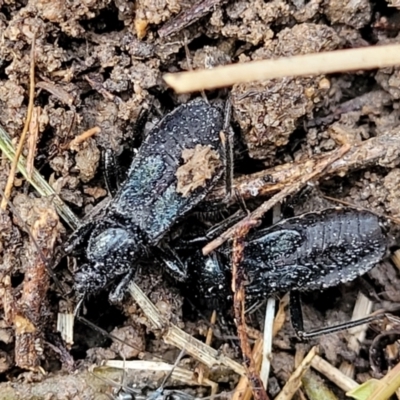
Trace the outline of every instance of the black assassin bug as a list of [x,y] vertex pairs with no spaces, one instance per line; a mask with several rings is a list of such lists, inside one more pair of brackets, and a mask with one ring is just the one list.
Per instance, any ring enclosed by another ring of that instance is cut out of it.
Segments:
[[[99,291],[116,278],[134,274],[136,264],[152,247],[156,246],[177,220],[181,218],[196,206],[216,184],[224,173],[225,153],[230,148],[226,144],[229,138],[223,134],[228,130],[223,109],[209,104],[201,99],[196,99],[188,103],[180,106],[163,118],[147,135],[131,165],[126,179],[99,220],[90,220],[73,233],[65,248],[67,254],[82,246],[86,247],[85,255],[86,261],[75,275],[75,289],[79,297]],[[177,170],[183,163],[182,154],[185,149],[195,149],[197,145],[214,153],[219,162],[202,185],[182,193],[177,192]],[[178,271],[184,277],[186,271]]]
[[[316,213],[309,213],[282,221],[270,227],[254,231],[247,236],[244,252],[244,268],[247,274],[246,299],[250,302],[266,298],[277,292],[290,291],[291,295],[290,309],[294,328],[299,337],[311,337],[343,329],[343,325],[314,331],[308,333],[304,332],[300,300],[299,296],[301,292],[320,290],[353,280],[367,272],[383,259],[387,253],[389,246],[384,224],[377,215],[369,211],[346,208],[330,208]],[[197,296],[210,303],[213,308],[226,306],[231,296],[229,291],[231,279],[230,246],[226,247],[206,260],[198,254],[188,260],[188,271],[190,271],[191,293],[195,284],[198,289]],[[346,324],[345,329],[355,325],[357,321]]]

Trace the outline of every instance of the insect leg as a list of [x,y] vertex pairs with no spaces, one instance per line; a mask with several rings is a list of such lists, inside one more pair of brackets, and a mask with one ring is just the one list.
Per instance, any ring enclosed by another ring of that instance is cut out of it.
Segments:
[[[122,173],[120,164],[118,160],[114,151],[108,148],[103,153],[104,177],[106,186],[109,193],[112,197],[114,197],[121,184],[121,177]],[[138,145],[138,137],[141,141],[144,139],[143,134],[143,129],[148,117],[149,113],[147,109],[142,109],[135,124],[133,128],[133,136],[128,142],[129,154],[128,158],[133,160],[134,154],[134,150]]]
[[[234,224],[245,217],[246,213],[241,209],[219,222],[214,225],[203,234],[199,236],[190,239],[180,240],[178,242],[174,247],[178,249],[185,248],[189,246],[193,246],[205,243],[213,239],[218,236],[227,229]],[[206,214],[205,212],[200,215]]]
[[[139,137],[142,142],[144,140],[145,136],[143,132],[144,128],[149,116],[149,111],[150,110],[142,108],[140,112],[138,117],[134,125],[133,130],[133,137],[130,144],[130,147],[133,148],[137,147],[137,143],[135,143]],[[151,107],[149,108],[152,108],[152,104]]]
[[297,336],[303,339],[304,331],[304,322],[303,318],[301,302],[300,293],[296,291],[290,291],[290,298],[289,305],[291,322]]
[[114,153],[111,149],[106,149],[103,153],[104,177],[105,183],[108,191],[111,196],[114,197],[120,185],[119,176],[119,172],[120,168]]
[[118,284],[116,288],[109,294],[109,299],[110,303],[115,304],[121,303],[127,287],[130,282],[133,278],[136,272],[137,272],[136,269],[132,269],[129,273],[126,274]]
[[230,100],[228,99],[225,104],[224,117],[224,124],[223,129],[220,133],[220,136],[223,147],[224,152],[223,159],[224,157],[225,179],[225,187],[226,195],[227,199],[231,198],[233,194],[232,192],[233,184],[233,167],[234,161],[233,150],[234,132],[230,124],[232,111],[232,106]]
[[106,184],[107,190],[111,197],[114,197],[120,185],[119,176],[119,170],[120,170],[118,162],[114,152],[110,149],[105,149],[102,155],[103,160],[104,176],[104,180]]
[[91,232],[98,222],[99,221],[90,220],[78,227],[69,238],[67,242],[65,243],[64,248],[65,253],[71,253],[74,249],[79,248],[82,244],[86,242]]
[[301,304],[300,293],[293,290],[290,294],[290,300],[289,307],[290,305],[291,322],[297,336],[301,339],[307,339],[316,337],[341,331],[345,330],[365,324],[373,321],[380,318],[384,317],[384,312],[356,320],[343,323],[318,329],[312,330],[308,332],[304,331],[304,327],[302,311]]
[[187,264],[182,262],[182,261],[174,249],[173,249],[165,243],[161,243],[163,244],[156,248],[154,250],[156,257],[162,261],[167,267],[167,271],[172,277],[181,282],[186,280],[188,275]]

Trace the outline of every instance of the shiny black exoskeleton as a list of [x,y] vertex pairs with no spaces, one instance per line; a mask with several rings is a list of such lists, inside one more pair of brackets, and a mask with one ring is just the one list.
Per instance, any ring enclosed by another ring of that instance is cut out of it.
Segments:
[[[388,249],[388,240],[379,217],[368,211],[346,208],[340,209],[332,208],[316,213],[309,213],[282,221],[273,226],[251,232],[247,237],[245,243],[243,264],[247,276],[246,299],[250,302],[265,299],[276,292],[293,291],[307,291],[323,289],[353,280],[367,272],[383,259]],[[193,286],[198,287],[198,298],[212,308],[220,308],[228,305],[231,300],[230,286],[231,278],[230,246],[226,246],[218,253],[207,259],[198,254],[189,259],[188,269],[191,274],[191,292],[195,290]]]
[[222,147],[220,136],[224,123],[223,110],[209,104],[201,99],[197,99],[177,108],[165,117],[149,132],[132,163],[127,178],[99,220],[89,222],[82,226],[72,235],[66,248],[67,253],[84,246],[86,262],[75,275],[75,288],[79,296],[96,292],[104,287],[115,278],[123,276],[134,269],[136,264],[152,246],[156,246],[163,236],[177,220],[185,215],[201,201],[214,186],[223,173],[223,165],[217,166],[211,177],[202,185],[185,194],[177,193],[177,170],[183,164],[182,153],[183,149],[194,149],[197,145],[208,146],[222,156]]

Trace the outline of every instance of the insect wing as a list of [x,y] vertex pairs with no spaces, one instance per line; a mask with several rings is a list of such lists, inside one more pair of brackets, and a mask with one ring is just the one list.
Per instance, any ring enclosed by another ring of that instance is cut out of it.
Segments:
[[282,285],[291,285],[298,279],[299,269],[293,262],[291,257],[297,250],[302,245],[303,239],[302,235],[296,230],[292,229],[282,229],[270,232],[270,230],[257,232],[258,237],[248,242],[245,247],[244,254],[244,261],[248,284],[246,288],[246,293],[250,296],[263,297],[280,289]]
[[[310,213],[283,221],[271,228],[258,232],[245,249],[248,255],[245,259],[246,269],[250,282],[248,292],[256,295],[261,294],[265,295],[274,291],[299,290],[303,291],[320,289],[351,281],[368,271],[384,257],[387,249],[387,241],[377,216],[370,212],[351,209],[328,209],[318,213]],[[288,242],[284,233],[289,231],[297,234],[292,236],[292,242]],[[275,234],[280,239],[274,240]]]
[[182,150],[187,149],[194,149],[196,145],[209,146],[219,153],[221,144],[219,134],[223,127],[223,120],[222,111],[208,104],[202,100],[198,99],[179,107],[163,119],[147,136],[132,164],[127,178],[120,190],[117,194],[112,206],[112,212],[126,219],[127,214],[133,224],[138,225],[147,235],[151,242],[156,242],[172,225],[179,218],[189,211],[202,200],[222,175],[224,167],[218,167],[212,177],[206,181],[204,185],[193,190],[189,195],[185,196],[177,192],[177,169],[182,163]]

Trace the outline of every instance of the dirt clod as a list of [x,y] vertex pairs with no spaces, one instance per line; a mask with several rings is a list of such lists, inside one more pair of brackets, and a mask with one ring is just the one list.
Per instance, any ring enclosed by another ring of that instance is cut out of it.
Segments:
[[184,162],[177,170],[176,175],[178,180],[177,187],[177,192],[183,195],[183,197],[186,197],[195,189],[204,185],[206,181],[212,178],[216,170],[221,164],[218,153],[209,146],[196,145],[195,149],[184,149],[182,152],[182,158]]

